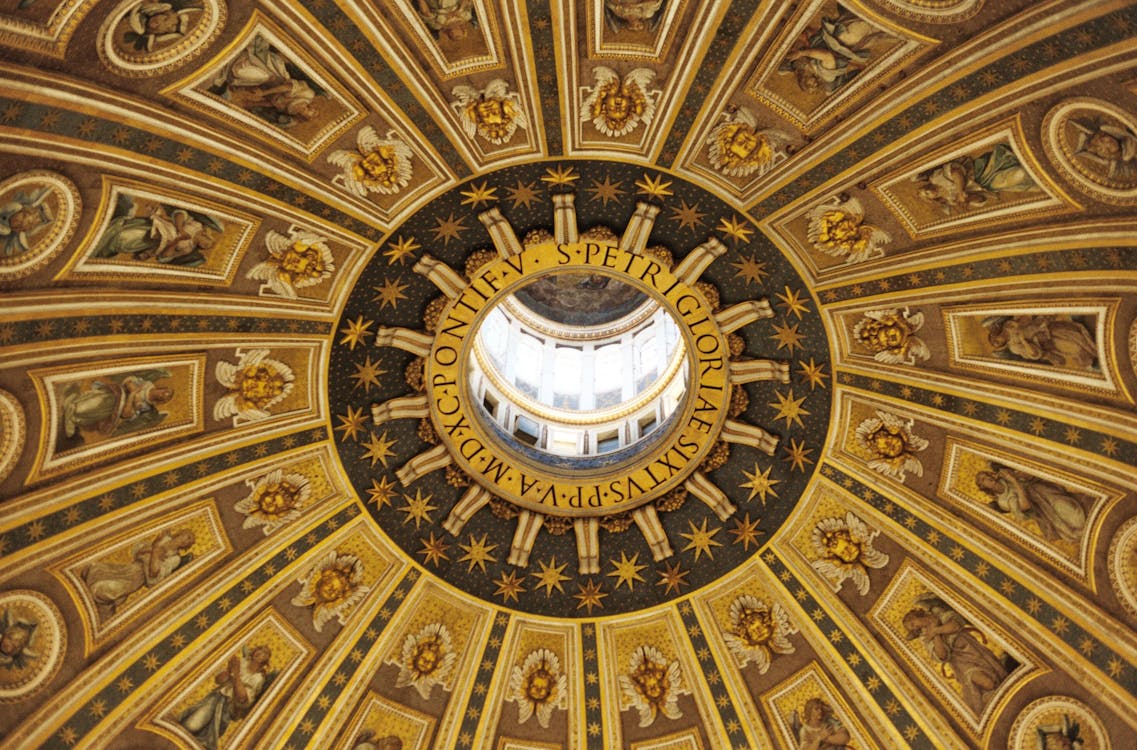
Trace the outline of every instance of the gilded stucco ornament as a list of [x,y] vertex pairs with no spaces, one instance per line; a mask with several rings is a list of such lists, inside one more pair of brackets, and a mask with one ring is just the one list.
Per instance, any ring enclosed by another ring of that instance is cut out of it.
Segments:
[[[804,334],[821,343],[820,322],[799,292],[803,283],[786,267],[773,268],[779,303],[794,320],[794,349],[769,344],[783,338],[773,303],[750,285],[748,264],[717,262],[754,239],[749,221],[693,186],[668,176],[600,162],[521,166],[456,188],[389,235],[360,281],[342,320],[329,375],[341,437],[341,458],[380,526],[427,568],[445,578],[484,581],[479,594],[488,600],[538,611],[554,605],[582,617],[597,611],[633,611],[650,603],[649,575],[657,575],[668,598],[751,555],[768,519],[783,518],[814,467],[812,444],[828,413],[826,354],[816,349],[802,371],[812,385],[791,384],[793,363]],[[533,322],[533,331],[567,345],[597,334],[583,330],[637,330],[643,321],[671,319],[680,347],[660,360],[658,379],[637,386],[636,395],[582,410],[524,392],[505,370],[487,375],[491,356],[481,338],[504,308],[517,316],[521,298],[591,323]],[[576,202],[582,178],[605,193],[621,184],[638,188],[620,232],[593,215],[604,206]],[[515,415],[526,410],[560,429],[582,429],[576,454],[552,447],[549,428],[530,443],[520,438]],[[704,237],[675,242],[665,229],[694,206],[716,207],[719,229]],[[755,471],[778,490],[734,500],[727,494],[756,453],[771,462]],[[631,435],[602,450],[588,420],[625,420]],[[640,409],[665,394],[675,402],[644,431]],[[725,527],[748,544],[724,550]],[[531,194],[543,181],[549,194],[543,208]],[[662,213],[677,191],[685,208]],[[776,432],[780,422],[795,433],[791,441]],[[477,222],[459,220],[461,210],[475,214]],[[448,236],[432,244],[426,231]]]

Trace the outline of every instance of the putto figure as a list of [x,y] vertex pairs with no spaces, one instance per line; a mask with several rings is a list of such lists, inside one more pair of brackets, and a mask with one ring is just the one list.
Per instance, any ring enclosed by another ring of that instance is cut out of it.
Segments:
[[917,436],[911,431],[915,420],[902,418],[894,414],[878,410],[875,416],[863,420],[858,426],[855,433],[856,445],[872,456],[867,459],[869,467],[903,483],[907,471],[922,477],[924,467],[914,453],[925,450],[929,444],[926,439]]
[[372,126],[365,126],[357,134],[357,151],[337,150],[328,155],[328,161],[344,170],[342,174],[335,177],[332,181],[361,197],[367,197],[368,193],[395,194],[408,184],[412,175],[412,152],[409,146],[399,138],[395,130],[388,130],[385,137],[380,138]]
[[443,683],[448,677],[457,659],[453,648],[451,635],[443,623],[434,623],[424,626],[418,633],[406,635],[397,664],[399,671],[395,686],[399,688],[410,686],[414,688],[424,701],[429,701],[434,685]]
[[854,325],[852,333],[855,340],[873,353],[874,359],[879,362],[890,364],[916,365],[919,361],[926,361],[931,357],[931,353],[925,342],[913,334],[921,329],[924,323],[924,315],[919,312],[910,312],[906,306],[902,311],[895,308],[865,312],[862,318]]
[[863,208],[859,200],[852,198],[842,200],[840,196],[835,197],[811,209],[807,215],[808,221],[807,238],[815,249],[830,256],[844,258],[846,264],[858,263],[884,256],[883,246],[891,241],[891,236],[883,230],[866,222]]
[[711,132],[707,142],[709,148],[708,155],[712,168],[730,177],[745,177],[756,173],[761,176],[774,166],[788,158],[787,146],[790,136],[784,132],[770,129],[758,130],[754,113],[746,107],[737,107],[722,113],[723,120]]
[[292,392],[295,375],[289,366],[268,356],[271,352],[266,349],[255,349],[239,353],[240,360],[236,363],[221,361],[217,363],[215,374],[219,383],[230,391],[214,404],[214,418],[220,420],[233,417],[235,421],[255,421],[271,417],[269,409],[287,397]]
[[651,726],[660,713],[670,719],[678,719],[683,715],[678,705],[678,697],[682,689],[682,677],[678,661],[669,661],[656,647],[642,644],[632,655],[629,673],[619,675],[619,684],[625,697],[639,713],[639,727]]
[[850,511],[842,518],[833,517],[821,519],[811,532],[811,543],[817,558],[812,561],[812,567],[824,576],[838,592],[846,580],[851,580],[860,595],[868,594],[870,584],[867,569],[880,569],[889,563],[889,556],[875,548],[873,542],[880,532],[870,527],[861,519]]
[[518,723],[523,724],[535,715],[538,723],[543,728],[548,729],[554,708],[565,708],[567,704],[567,678],[560,665],[560,660],[553,652],[545,648],[539,648],[529,653],[523,664],[514,667],[510,675],[508,699],[517,702],[519,710]]
[[476,134],[495,145],[505,144],[511,139],[518,128],[527,129],[528,124],[519,93],[509,91],[509,86],[503,79],[492,79],[482,90],[466,85],[457,86],[451,91],[456,100],[451,102],[451,106],[456,112],[465,133],[472,139]]
[[610,68],[599,66],[592,70],[594,86],[582,88],[583,101],[581,117],[583,121],[591,121],[600,132],[611,137],[619,137],[630,133],[642,122],[646,126],[652,121],[658,101],[662,92],[658,89],[648,90],[655,77],[654,71],[644,68],[633,69],[621,80],[618,74]]
[[738,661],[740,667],[744,667],[753,662],[761,675],[769,670],[772,657],[777,654],[792,654],[796,650],[787,636],[798,631],[791,623],[783,607],[777,603],[768,603],[751,595],[742,595],[732,601],[729,611],[730,629],[723,636],[728,648]]

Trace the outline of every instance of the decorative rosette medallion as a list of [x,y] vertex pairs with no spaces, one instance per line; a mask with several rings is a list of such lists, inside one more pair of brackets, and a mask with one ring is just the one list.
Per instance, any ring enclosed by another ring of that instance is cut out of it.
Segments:
[[[808,479],[824,436],[829,407],[826,339],[792,268],[726,205],[692,185],[620,165],[589,163],[515,167],[441,197],[392,234],[358,282],[344,315],[329,377],[344,466],[383,530],[426,568],[494,602],[533,611],[551,611],[558,598],[609,611],[631,611],[666,600],[737,565],[783,520]],[[753,289],[771,277],[783,315]],[[593,198],[578,201],[575,182],[591,175]],[[660,587],[634,586],[654,564]],[[713,210],[722,216],[717,230],[697,233]],[[603,602],[605,586],[622,586],[619,601]],[[810,355],[794,384],[794,360],[807,350]],[[681,190],[680,206],[663,218],[664,205]],[[726,547],[724,525],[746,543]],[[552,210],[538,198],[544,181]],[[755,476],[770,484],[760,492],[754,491]]]

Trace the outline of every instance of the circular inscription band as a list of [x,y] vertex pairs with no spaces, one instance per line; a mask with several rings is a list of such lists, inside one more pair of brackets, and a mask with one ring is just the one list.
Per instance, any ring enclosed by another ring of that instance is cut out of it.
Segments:
[[[728,347],[710,309],[700,294],[652,258],[623,251],[607,242],[543,243],[508,258],[494,260],[480,267],[466,288],[451,300],[440,319],[426,369],[431,418],[437,432],[458,464],[472,479],[496,495],[526,509],[553,515],[600,515],[632,509],[672,490],[695,470],[714,445],[727,414],[730,397]],[[603,274],[641,289],[665,306],[677,321],[687,349],[688,393],[682,408],[669,422],[665,436],[628,460],[602,469],[571,470],[541,464],[513,449],[483,424],[469,390],[467,371],[472,355],[471,348],[482,317],[498,302],[535,278],[563,271]]]

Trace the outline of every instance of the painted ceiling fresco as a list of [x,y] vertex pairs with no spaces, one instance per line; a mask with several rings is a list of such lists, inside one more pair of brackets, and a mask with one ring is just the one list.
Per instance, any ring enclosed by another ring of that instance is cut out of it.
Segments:
[[[1137,4],[1094,0],[579,0],[6,0],[0,3],[0,740],[2,748],[407,748],[706,750],[745,748],[1115,748],[1137,747],[1137,88]],[[450,407],[450,349],[499,285],[558,266],[622,280],[674,309],[692,347],[692,394],[680,415],[625,473],[595,463],[580,484],[563,467],[503,462]]]

